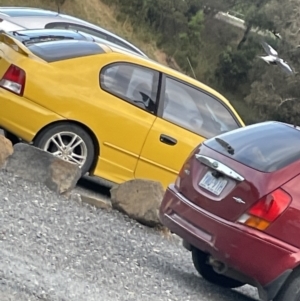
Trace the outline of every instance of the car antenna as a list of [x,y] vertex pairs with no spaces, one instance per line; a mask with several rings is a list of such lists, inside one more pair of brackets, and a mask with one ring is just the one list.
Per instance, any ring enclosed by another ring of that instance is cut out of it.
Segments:
[[197,80],[194,70],[188,57],[186,58],[192,71],[194,78]]

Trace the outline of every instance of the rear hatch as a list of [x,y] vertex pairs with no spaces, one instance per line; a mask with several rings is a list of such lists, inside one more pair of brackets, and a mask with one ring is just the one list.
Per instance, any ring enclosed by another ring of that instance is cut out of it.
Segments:
[[[300,159],[300,134],[299,130],[283,123],[275,122],[267,122],[249,126],[223,134],[205,141],[199,148],[194,151],[183,167],[176,182],[177,187],[182,195],[198,206],[213,214],[229,221],[235,222],[255,204],[260,200],[272,193],[283,184],[298,174],[299,170],[292,170],[288,168],[290,164]],[[279,190],[279,197],[283,196]]]

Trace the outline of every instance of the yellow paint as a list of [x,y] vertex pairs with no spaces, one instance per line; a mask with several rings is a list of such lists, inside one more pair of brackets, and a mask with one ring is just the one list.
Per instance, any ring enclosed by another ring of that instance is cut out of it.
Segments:
[[[196,145],[203,141],[203,137],[184,129],[145,111],[102,90],[99,85],[99,73],[102,67],[110,63],[119,61],[137,64],[159,71],[193,85],[214,95],[228,106],[242,125],[245,125],[228,100],[212,89],[198,81],[149,59],[136,56],[102,45],[106,52],[102,54],[48,63],[35,56],[21,44],[11,38],[1,37],[0,44],[0,79],[11,63],[26,71],[26,83],[24,93],[22,97],[0,88],[0,126],[17,135],[26,141],[31,142],[39,131],[50,123],[61,121],[73,121],[83,124],[93,132],[99,144],[100,152],[93,175],[118,183],[137,177],[154,179],[160,181],[165,187],[174,180],[185,159]],[[161,143],[158,138],[162,133],[177,139],[178,143],[172,146]],[[17,49],[11,45],[18,45]]]

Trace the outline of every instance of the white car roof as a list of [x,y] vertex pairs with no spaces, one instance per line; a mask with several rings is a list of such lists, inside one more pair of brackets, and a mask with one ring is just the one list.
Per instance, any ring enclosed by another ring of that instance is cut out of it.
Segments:
[[41,9],[33,8],[9,7],[0,7],[0,18],[3,20],[0,24],[1,30],[1,23],[5,22],[2,27],[11,28],[13,29],[7,29],[3,28],[3,30],[10,30],[29,29],[33,29],[44,28],[48,23],[62,22],[85,26],[86,27],[98,31],[111,37],[126,45],[128,47],[133,51],[137,52],[141,55],[146,57],[148,56],[138,48],[124,39],[113,33],[101,27],[80,19],[67,15],[63,14],[59,14],[55,12]]

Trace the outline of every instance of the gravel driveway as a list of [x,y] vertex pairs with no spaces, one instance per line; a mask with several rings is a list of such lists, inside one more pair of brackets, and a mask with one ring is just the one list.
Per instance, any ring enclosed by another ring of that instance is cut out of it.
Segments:
[[103,301],[131,300],[152,301],[205,301],[244,301],[257,300],[256,290],[249,286],[236,290],[225,290],[209,284],[196,274],[191,262],[190,254],[176,241],[169,241],[160,233],[142,226],[119,213],[93,209],[92,207],[61,198],[43,187],[31,185],[0,171],[0,301],[7,301]]

